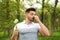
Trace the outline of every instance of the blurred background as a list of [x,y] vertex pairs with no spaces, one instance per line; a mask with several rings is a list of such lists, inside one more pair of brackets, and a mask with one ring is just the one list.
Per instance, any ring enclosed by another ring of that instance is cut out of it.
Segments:
[[25,9],[32,7],[36,8],[37,10],[36,14],[38,15],[41,20],[46,26],[46,28],[47,26],[51,33],[51,36],[48,37],[42,36],[38,33],[38,40],[60,40],[60,0],[0,0],[0,40],[10,40],[11,36],[13,32],[14,25],[18,23],[23,21],[25,19],[24,15],[25,11],[24,13]]

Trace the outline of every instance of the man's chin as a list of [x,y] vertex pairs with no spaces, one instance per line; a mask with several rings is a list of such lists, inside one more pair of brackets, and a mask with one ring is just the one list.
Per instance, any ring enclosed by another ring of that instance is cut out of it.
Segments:
[[30,20],[32,22],[35,20]]

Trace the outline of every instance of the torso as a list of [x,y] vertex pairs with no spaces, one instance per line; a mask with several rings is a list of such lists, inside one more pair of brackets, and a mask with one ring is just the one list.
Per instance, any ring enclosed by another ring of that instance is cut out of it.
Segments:
[[23,22],[18,24],[17,25],[19,33],[19,40],[37,40],[38,27],[37,26],[35,23],[32,23],[28,25]]

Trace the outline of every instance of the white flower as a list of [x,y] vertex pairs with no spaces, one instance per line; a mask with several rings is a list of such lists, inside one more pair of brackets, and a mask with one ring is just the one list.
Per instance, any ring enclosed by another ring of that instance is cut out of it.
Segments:
[[0,0],[1,3],[3,1],[1,0]]
[[18,19],[16,19],[15,18],[14,23],[17,23],[18,21]]

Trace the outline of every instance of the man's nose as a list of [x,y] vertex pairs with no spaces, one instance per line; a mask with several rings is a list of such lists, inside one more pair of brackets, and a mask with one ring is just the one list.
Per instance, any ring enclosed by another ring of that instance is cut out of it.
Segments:
[[35,16],[32,17],[35,18]]
[[33,17],[35,16],[34,14]]

